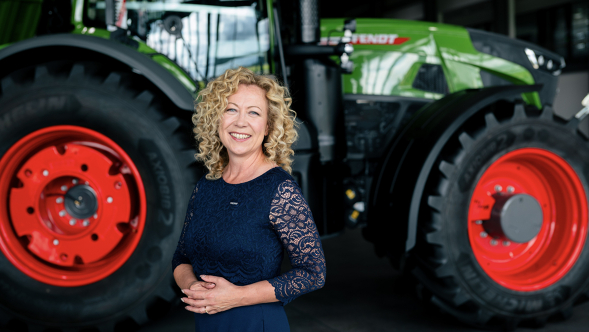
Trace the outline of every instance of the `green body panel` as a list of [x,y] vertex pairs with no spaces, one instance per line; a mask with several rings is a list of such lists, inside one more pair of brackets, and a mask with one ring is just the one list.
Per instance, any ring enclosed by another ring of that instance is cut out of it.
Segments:
[[[274,42],[275,36],[276,30],[275,32],[274,17],[273,4],[273,0],[266,0],[267,11],[270,24],[269,27],[269,38],[270,42],[269,44],[270,48],[270,52],[271,54],[275,54],[275,47]],[[274,58],[275,57],[270,57],[269,66],[270,64],[271,68],[269,68],[269,72],[275,73],[276,64]]]
[[37,25],[41,12],[41,8],[43,0],[0,0],[0,45],[17,41],[33,37],[36,31]]
[[[357,28],[352,41],[354,48],[351,58],[355,65],[353,74],[343,75],[344,93],[395,96],[403,96],[436,99],[442,98],[444,94],[428,92],[411,87],[422,64],[441,65],[445,74],[449,94],[466,89],[483,87],[480,71],[484,70],[517,85],[534,84],[534,80],[530,72],[522,66],[503,59],[479,52],[473,47],[468,31],[464,28],[456,26],[417,21],[390,19],[356,19]],[[342,37],[343,19],[322,19],[321,24],[322,43],[335,43]],[[537,93],[523,95],[526,102],[540,106],[539,98]]]

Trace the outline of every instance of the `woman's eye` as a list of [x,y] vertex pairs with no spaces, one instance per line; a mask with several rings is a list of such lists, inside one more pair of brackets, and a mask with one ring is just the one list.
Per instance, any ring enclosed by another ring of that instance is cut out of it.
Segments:
[[237,112],[237,110],[233,108],[229,108],[225,111],[228,112]]
[[259,113],[254,111],[250,111],[250,114],[254,115],[259,116]]

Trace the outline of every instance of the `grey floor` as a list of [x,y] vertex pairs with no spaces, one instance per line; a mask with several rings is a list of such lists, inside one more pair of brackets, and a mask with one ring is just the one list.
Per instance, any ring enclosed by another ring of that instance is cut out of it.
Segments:
[[[322,241],[327,261],[327,282],[323,289],[300,297],[285,307],[291,327],[292,332],[366,332],[389,331],[479,331],[455,321],[452,317],[431,309],[426,309],[419,303],[411,287],[401,280],[398,272],[391,268],[386,259],[379,259],[373,253],[372,246],[363,240],[360,230],[351,230],[340,236]],[[554,321],[539,329],[520,328],[516,331],[526,332],[589,331],[589,303],[575,307],[573,317],[566,321]],[[165,318],[142,328],[141,332],[193,331],[193,321],[192,314],[179,307],[173,310]]]

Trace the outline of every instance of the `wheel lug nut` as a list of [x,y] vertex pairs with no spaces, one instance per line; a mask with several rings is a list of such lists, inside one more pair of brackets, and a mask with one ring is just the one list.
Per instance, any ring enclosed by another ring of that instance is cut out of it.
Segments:
[[515,189],[514,188],[513,186],[508,186],[507,188],[507,192],[509,193],[513,193]]
[[63,198],[61,197],[59,197],[56,199],[56,203],[60,204],[63,203]]
[[85,228],[86,227],[89,225],[89,220],[87,219],[85,219],[82,224]]
[[94,214],[93,218],[96,219],[98,218],[98,215],[96,214]]
[[476,219],[475,224],[480,225],[484,222],[481,220],[477,220]]
[[66,185],[62,185],[61,188],[62,191],[67,191],[68,187]]
[[48,176],[49,174],[48,170],[43,170],[42,172],[43,176]]
[[494,239],[493,238],[490,242],[490,243],[492,246],[496,246],[497,245],[497,241]]
[[54,245],[59,245],[59,240],[58,239],[54,239],[53,242]]
[[113,202],[113,198],[111,197],[107,197],[107,203],[112,203]]
[[483,231],[483,232],[480,233],[480,236],[483,238],[487,237],[489,235],[487,233]]
[[500,192],[502,190],[502,186],[500,185],[495,185],[494,189],[496,192]]
[[66,211],[65,210],[61,210],[59,213],[60,218],[61,217],[64,217],[66,215]]
[[503,246],[509,246],[510,244],[510,242],[508,241],[503,241]]
[[72,183],[75,185],[78,184],[78,180],[76,179],[72,179]]
[[69,224],[73,226],[74,225],[76,224],[76,219],[70,219]]

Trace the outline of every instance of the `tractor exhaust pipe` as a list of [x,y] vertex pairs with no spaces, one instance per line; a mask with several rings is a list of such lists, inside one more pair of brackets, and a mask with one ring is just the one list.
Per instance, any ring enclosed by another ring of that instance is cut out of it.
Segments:
[[299,43],[307,44],[314,43],[318,43],[320,38],[319,15],[318,0],[299,0],[298,5],[299,18],[298,22],[299,32],[298,30]]

